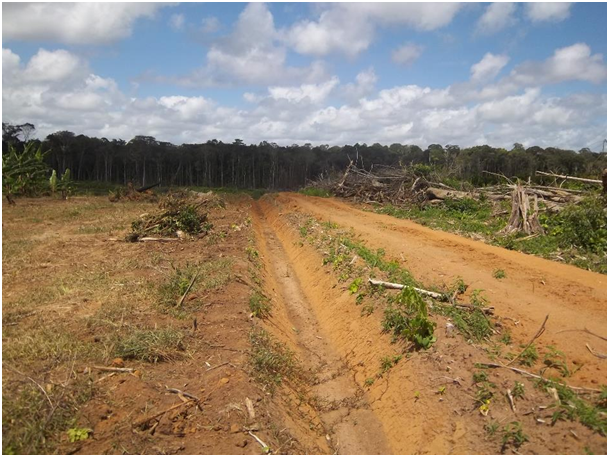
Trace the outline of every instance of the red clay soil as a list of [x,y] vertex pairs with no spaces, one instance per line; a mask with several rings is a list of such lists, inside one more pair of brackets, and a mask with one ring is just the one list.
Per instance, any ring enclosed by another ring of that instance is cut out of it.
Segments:
[[[598,335],[607,336],[607,276],[583,270],[576,267],[497,247],[449,233],[433,230],[410,221],[363,211],[339,200],[303,196],[298,194],[280,194],[276,199],[288,208],[308,213],[325,221],[332,221],[344,227],[351,227],[371,248],[382,248],[393,257],[403,259],[403,266],[411,271],[415,278],[425,284],[450,284],[455,277],[462,277],[471,290],[482,289],[498,315],[510,317],[520,322],[513,332],[515,338],[525,343],[540,326],[546,315],[550,315],[544,335],[537,342],[544,346],[552,345],[566,353],[569,361],[584,366],[571,379],[582,385],[593,386],[606,383],[607,361],[594,356],[586,348],[586,343],[600,352],[606,353],[606,342],[580,331],[585,328]],[[505,270],[506,277],[501,280],[494,279],[493,272],[497,269]]]

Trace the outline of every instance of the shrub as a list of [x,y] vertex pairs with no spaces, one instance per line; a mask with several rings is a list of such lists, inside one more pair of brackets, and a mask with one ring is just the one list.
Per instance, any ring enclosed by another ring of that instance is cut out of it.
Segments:
[[427,305],[413,288],[409,287],[405,287],[396,297],[393,303],[386,308],[383,323],[383,327],[384,331],[393,331],[394,335],[405,339],[413,343],[417,349],[428,349],[435,341],[433,334],[436,324],[428,318]]
[[597,197],[589,197],[576,204],[568,205],[559,215],[554,228],[552,234],[557,236],[563,243],[580,247],[599,254],[606,253],[607,249],[607,227],[606,204],[604,199]]

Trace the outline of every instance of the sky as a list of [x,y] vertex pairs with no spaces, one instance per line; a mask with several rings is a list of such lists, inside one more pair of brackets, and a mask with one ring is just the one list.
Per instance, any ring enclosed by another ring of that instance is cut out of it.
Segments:
[[607,134],[607,3],[93,3],[2,3],[2,122],[35,124],[39,138],[62,129],[97,137],[128,139],[141,134],[177,144],[205,142],[214,139],[230,142],[238,138],[249,144],[267,141],[285,145],[309,143],[335,145],[362,143],[475,146],[483,144],[511,148],[514,143],[600,151]]

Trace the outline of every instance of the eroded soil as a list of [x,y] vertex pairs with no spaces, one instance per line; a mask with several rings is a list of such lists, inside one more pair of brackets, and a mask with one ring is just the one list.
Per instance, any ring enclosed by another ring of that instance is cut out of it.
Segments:
[[[549,313],[546,332],[535,342],[540,348],[552,346],[563,352],[573,373],[564,381],[571,385],[597,389],[606,384],[606,360],[593,355],[585,345],[605,355],[607,342],[581,330],[606,337],[606,277],[419,226],[411,222],[361,211],[341,201],[278,193],[255,201],[245,197],[228,198],[226,208],[213,208],[209,217],[215,228],[207,238],[171,243],[127,243],[120,241],[134,217],[154,209],[154,203],[110,203],[102,198],[76,198],[66,202],[51,199],[21,200],[16,208],[3,208],[3,450],[16,452],[198,454],[322,453],[365,454],[604,453],[607,438],[577,420],[553,420],[553,396],[535,387],[533,380],[507,370],[486,370],[495,395],[484,415],[476,398],[481,384],[471,380],[477,364],[495,361],[502,351],[519,352],[519,344],[527,343]],[[482,289],[496,312],[498,329],[513,336],[508,349],[494,342],[476,343],[445,331],[447,319],[435,314],[437,342],[427,351],[414,351],[402,342],[395,342],[381,327],[385,295],[371,298],[371,311],[365,314],[337,270],[324,263],[325,249],[305,241],[299,229],[310,218],[352,230],[359,241],[374,249],[382,249],[425,286],[445,290],[459,276],[473,289]],[[179,346],[161,361],[129,359],[118,361],[136,373],[103,372],[94,367],[116,364],[116,343],[141,330],[171,329],[183,335]],[[251,332],[261,328],[294,353],[305,376],[294,380],[285,375],[278,385],[265,383],[253,367]],[[158,287],[169,279],[175,268],[189,263],[214,265],[207,282],[199,281],[179,313],[159,307]],[[45,432],[9,433],[27,418],[22,408],[33,404],[39,406]],[[271,300],[270,316],[253,317],[248,300],[256,290]],[[521,381],[527,390],[513,411],[504,392]],[[528,439],[516,445],[503,429],[517,422]],[[75,428],[92,430],[86,439],[70,442],[67,431]],[[379,369],[382,357],[399,357],[399,362],[385,372]],[[502,268],[507,276],[500,281],[492,276],[495,269]],[[167,387],[195,396],[196,400],[169,392]],[[538,373],[543,366],[541,360],[527,371]],[[66,420],[57,420],[57,413],[67,414]],[[247,410],[251,400],[254,416]]]

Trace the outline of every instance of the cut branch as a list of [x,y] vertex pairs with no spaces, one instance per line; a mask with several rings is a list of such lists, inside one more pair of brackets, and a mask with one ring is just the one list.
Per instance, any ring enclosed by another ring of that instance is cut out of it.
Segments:
[[545,331],[545,325],[549,317],[549,313],[545,318],[540,328],[532,338],[531,340],[520,353],[506,364],[506,367],[510,365],[523,355],[536,339],[540,337]]
[[[384,286],[385,288],[396,289],[403,289],[408,286],[401,284],[387,282],[370,278],[369,279],[369,283],[376,286]],[[444,301],[448,301],[448,297],[444,294],[439,293],[426,290],[414,287],[411,287],[416,291],[421,294],[426,295],[439,300]]]
[[589,183],[598,184],[602,184],[603,182],[602,180],[598,180],[585,178],[580,178],[571,176],[554,174],[555,173],[549,173],[538,171],[535,173],[539,175],[553,177],[567,180],[571,180]]

